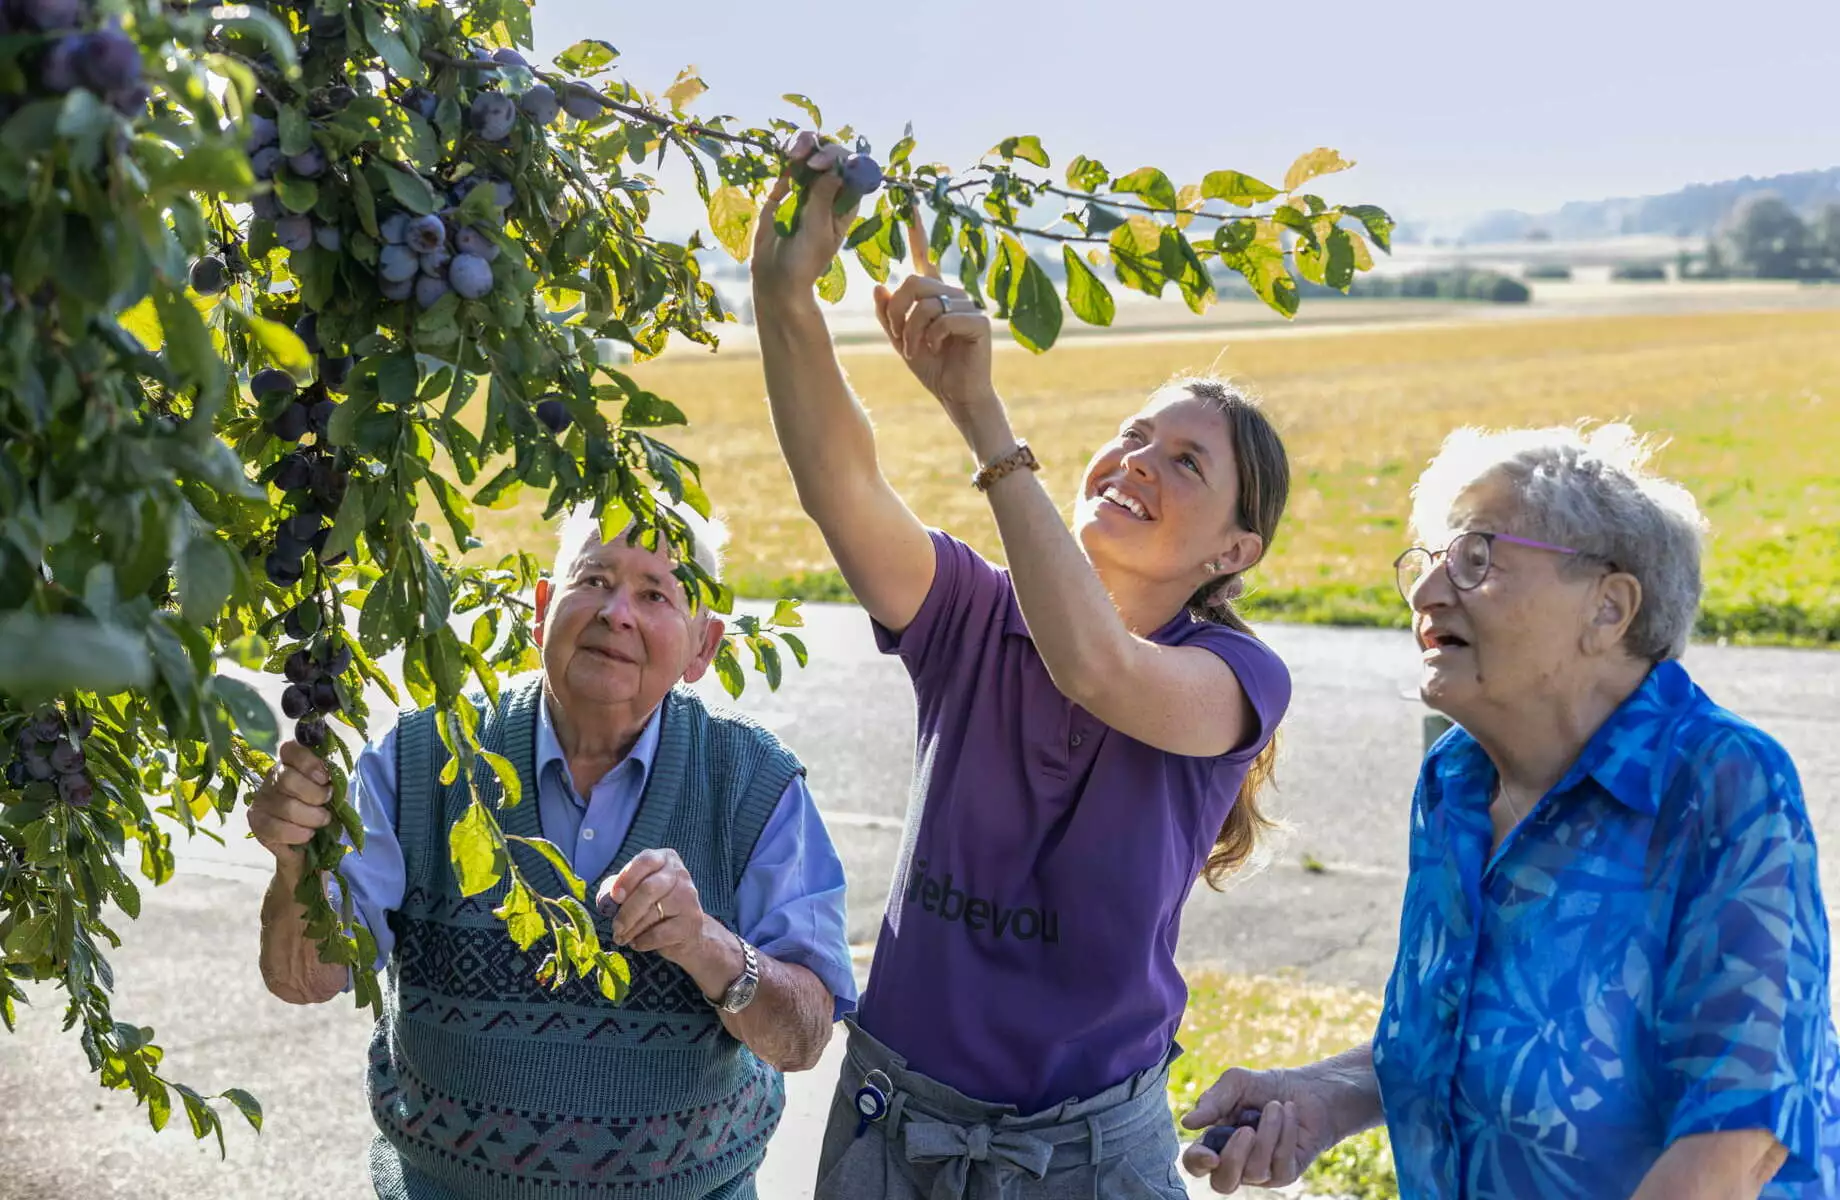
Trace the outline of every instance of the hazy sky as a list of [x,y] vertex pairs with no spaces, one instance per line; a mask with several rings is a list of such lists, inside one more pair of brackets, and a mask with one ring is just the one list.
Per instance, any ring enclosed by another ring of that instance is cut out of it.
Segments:
[[1530,5],[1488,0],[1299,0],[1286,4],[1217,0],[1172,5],[1086,0],[930,0],[909,4],[831,0],[706,0],[627,6],[572,0],[536,0],[537,48],[545,59],[579,37],[602,37],[621,49],[624,77],[656,92],[692,62],[711,87],[697,107],[753,120],[798,115],[778,95],[802,91],[818,101],[832,126],[849,120],[883,152],[911,119],[925,159],[965,164],[1007,134],[1039,134],[1059,169],[1077,152],[1099,158],[1116,172],[1153,163],[1183,182],[1224,166],[1273,180],[1303,149],[1329,144],[1359,162],[1330,198],[1379,202],[1404,219],[1450,217],[1504,207],[1541,211],[1568,200],[1665,192],[1691,182],[1840,165],[1840,0],[1767,0],[1738,4],[1693,0],[1548,0]]

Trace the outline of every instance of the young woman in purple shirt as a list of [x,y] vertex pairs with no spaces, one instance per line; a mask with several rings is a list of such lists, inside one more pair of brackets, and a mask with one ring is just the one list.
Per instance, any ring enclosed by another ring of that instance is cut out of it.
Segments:
[[[819,172],[796,234],[784,238],[763,218],[752,261],[755,308],[772,416],[799,495],[873,623],[882,650],[900,655],[914,679],[919,748],[906,842],[820,1158],[818,1198],[997,1196],[1010,1200],[1184,1196],[1164,1083],[1187,993],[1174,959],[1181,909],[1197,877],[1217,878],[1245,860],[1263,826],[1254,795],[1269,772],[1272,734],[1291,696],[1287,669],[1232,611],[1230,601],[1271,542],[1290,483],[1282,442],[1253,404],[1216,380],[1183,380],[1159,389],[1091,459],[1081,486],[1071,535],[991,382],[991,324],[961,290],[942,284],[913,237],[918,274],[875,300],[890,341],[968,441],[1010,565],[1004,571],[916,518],[880,473],[871,426],[842,373],[812,287],[838,251],[854,213],[833,218],[836,149],[795,148]],[[782,178],[766,212],[787,192]]]

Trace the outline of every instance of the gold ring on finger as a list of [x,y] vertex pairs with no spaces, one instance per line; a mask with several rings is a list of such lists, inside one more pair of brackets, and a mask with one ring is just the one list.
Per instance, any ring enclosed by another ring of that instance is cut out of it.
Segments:
[[661,901],[654,905],[660,920],[667,920],[668,916],[663,909]]

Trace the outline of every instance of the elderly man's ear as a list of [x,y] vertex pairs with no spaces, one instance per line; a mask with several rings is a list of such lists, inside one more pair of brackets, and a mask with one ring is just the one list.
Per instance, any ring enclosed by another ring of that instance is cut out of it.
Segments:
[[704,623],[701,643],[696,654],[684,670],[683,678],[686,683],[695,683],[706,674],[723,640],[725,629],[725,623],[711,612],[704,616],[692,616],[692,622],[700,621]]
[[1641,584],[1632,574],[1611,571],[1600,582],[1595,593],[1595,612],[1586,633],[1587,649],[1599,654],[1612,652],[1620,646],[1641,605],[1642,599]]

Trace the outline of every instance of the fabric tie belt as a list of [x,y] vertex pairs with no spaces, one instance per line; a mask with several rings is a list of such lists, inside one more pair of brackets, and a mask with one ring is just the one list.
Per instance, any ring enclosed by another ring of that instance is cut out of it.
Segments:
[[970,1168],[972,1163],[986,1163],[994,1170],[997,1194],[1002,1197],[1010,1180],[1022,1173],[1037,1181],[1045,1178],[1054,1152],[1053,1144],[1033,1134],[1019,1131],[994,1131],[987,1125],[964,1126],[909,1117],[901,1132],[908,1161],[916,1163],[944,1163],[932,1188],[933,1200],[955,1200],[968,1194]]

